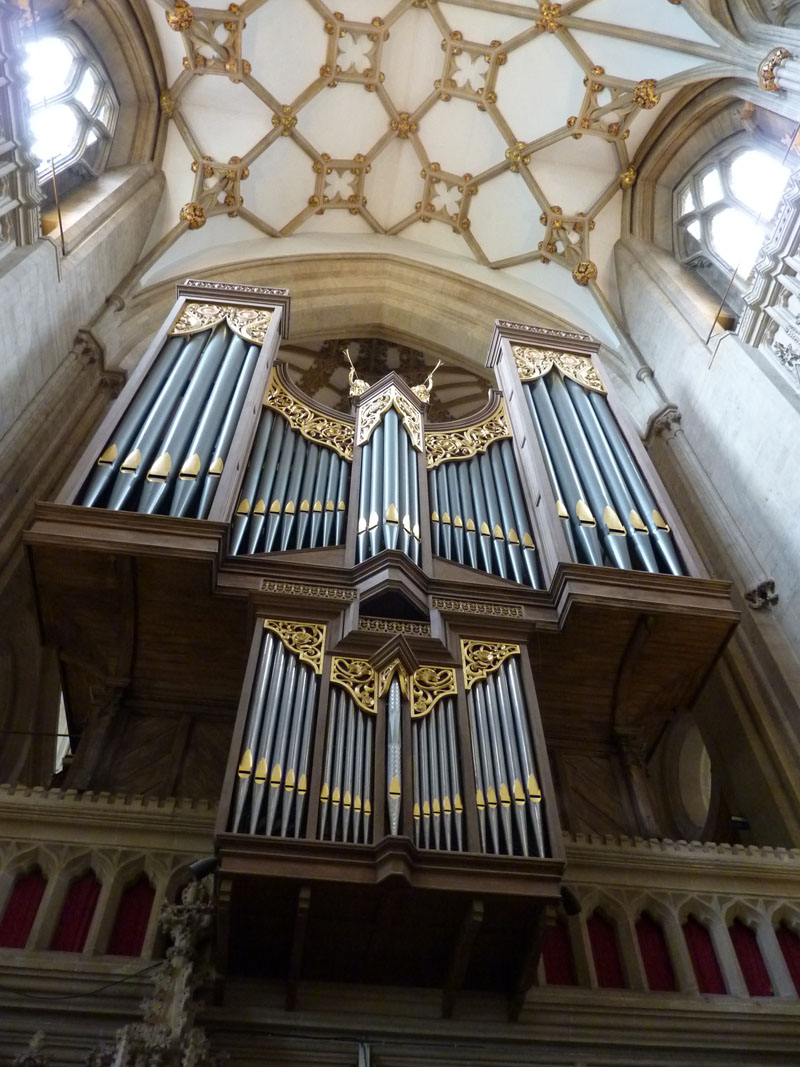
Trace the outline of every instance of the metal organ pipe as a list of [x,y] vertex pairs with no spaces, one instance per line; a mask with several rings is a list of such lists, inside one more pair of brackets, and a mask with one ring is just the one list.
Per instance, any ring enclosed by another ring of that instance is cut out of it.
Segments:
[[232,831],[286,837],[299,837],[303,832],[310,748],[316,714],[317,677],[313,670],[287,649],[279,637],[265,629],[262,639],[245,727],[235,789],[231,825]]
[[319,839],[356,844],[370,842],[370,829],[373,747],[373,716],[359,708],[350,694],[334,685],[330,690],[328,719],[324,752],[322,783],[320,795]]
[[231,550],[234,555],[308,548],[325,548],[341,543],[344,534],[345,500],[351,465],[332,449],[321,443],[307,440],[277,412],[265,407],[262,414],[242,484],[239,504],[232,523]]
[[610,409],[606,396],[552,370],[547,376],[524,384],[524,391],[560,516],[567,522],[565,530],[572,557],[579,562],[680,575],[684,573],[669,530]]
[[434,551],[445,558],[535,588],[543,588],[543,583],[513,450],[508,440],[495,440],[489,444],[485,452],[467,459],[446,460],[429,471]]
[[386,778],[387,786],[387,808],[390,834],[398,835],[400,824],[402,767],[401,738],[401,691],[399,679],[395,676],[390,684],[387,702]]
[[359,516],[357,530],[356,559],[360,563],[384,550],[400,550],[418,564],[420,555],[417,455],[411,440],[394,407],[390,407],[362,445],[361,456],[361,479],[359,493]]
[[[520,682],[518,664],[513,656],[503,661],[491,674],[474,684],[467,694],[470,730],[476,774],[476,802],[482,851],[541,857],[546,856],[546,843],[541,810],[542,797],[536,772],[525,701]],[[484,827],[486,810],[488,814],[491,839],[487,837]]]

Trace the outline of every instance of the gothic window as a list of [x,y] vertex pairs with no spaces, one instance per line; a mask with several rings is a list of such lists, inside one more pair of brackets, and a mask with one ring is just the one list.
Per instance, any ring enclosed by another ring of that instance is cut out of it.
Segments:
[[698,272],[721,296],[725,295],[734,270],[736,274],[730,293],[734,307],[740,303],[741,294],[745,292],[763,242],[771,234],[782,195],[790,174],[780,151],[760,146],[747,136],[730,139],[704,158],[676,188],[674,204],[674,237],[676,254],[681,261]]
[[37,175],[45,187],[53,171],[58,175],[71,170],[77,178],[96,177],[105,167],[119,110],[117,98],[105,69],[86,39],[73,27],[60,27],[57,33],[47,34],[41,32],[27,43],[27,57],[22,67],[28,77],[27,95],[30,108],[31,152],[38,161]]

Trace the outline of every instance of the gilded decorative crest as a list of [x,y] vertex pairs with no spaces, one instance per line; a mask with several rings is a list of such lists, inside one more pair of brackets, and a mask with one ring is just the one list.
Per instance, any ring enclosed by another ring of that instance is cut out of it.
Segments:
[[381,696],[385,695],[395,674],[397,674],[403,695],[408,697],[409,693],[409,675],[399,659],[394,659],[390,664],[381,670],[378,677],[377,690],[377,695]]
[[496,671],[507,658],[520,654],[520,646],[516,644],[483,641],[468,639],[461,639],[461,647],[465,687],[468,691],[477,683]]
[[170,331],[170,336],[190,335],[210,328],[225,320],[234,332],[251,343],[259,345],[263,344],[272,315],[269,310],[224,305],[189,302],[185,304],[179,317]]
[[274,632],[281,640],[285,647],[302,661],[310,665],[316,674],[321,674],[323,661],[326,627],[322,624],[265,619],[264,628]]
[[387,391],[371,399],[358,409],[357,440],[358,445],[366,443],[370,438],[374,430],[390,407],[395,407],[409,435],[413,447],[419,452],[423,451],[422,415],[411,402],[395,386],[390,386]]
[[522,381],[533,381],[548,374],[555,365],[564,375],[586,388],[604,394],[606,390],[592,361],[589,357],[548,349],[532,348],[516,345],[511,348]]
[[281,414],[293,428],[297,430],[307,439],[336,451],[343,459],[352,460],[353,452],[353,424],[320,412],[287,390],[273,368],[264,398],[264,405]]
[[330,679],[332,684],[337,684],[348,692],[361,709],[371,714],[376,714],[376,675],[368,660],[337,656],[332,659]]
[[482,421],[471,426],[446,431],[429,431],[425,433],[426,467],[431,470],[444,462],[457,459],[466,459],[486,450],[495,441],[512,436],[504,401],[502,399],[493,413]]
[[412,718],[421,718],[429,714],[440,700],[447,696],[457,694],[456,675],[455,669],[451,667],[429,666],[422,666],[416,670],[411,679],[410,712]]

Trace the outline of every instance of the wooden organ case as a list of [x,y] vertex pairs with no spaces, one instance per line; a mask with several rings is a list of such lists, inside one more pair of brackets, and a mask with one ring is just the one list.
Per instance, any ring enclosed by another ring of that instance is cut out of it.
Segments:
[[412,388],[394,372],[371,384],[350,373],[350,413],[323,408],[301,393],[278,358],[279,340],[288,330],[289,296],[284,290],[187,281],[160,333],[111,410],[55,503],[41,504],[27,538],[45,639],[59,648],[71,731],[80,736],[65,783],[68,787],[217,798],[219,971],[284,981],[290,1009],[304,981],[438,987],[447,1016],[461,988],[503,993],[515,1017],[534,978],[547,919],[559,901],[564,862],[561,822],[576,827],[564,785],[554,789],[549,752],[618,745],[629,755],[630,803],[643,833],[654,819],[635,755],[649,750],[673,711],[690,705],[737,622],[724,585],[706,575],[647,457],[606,391],[591,338],[511,323],[496,324],[489,357],[500,387],[475,416],[436,425],[426,419],[433,379]]

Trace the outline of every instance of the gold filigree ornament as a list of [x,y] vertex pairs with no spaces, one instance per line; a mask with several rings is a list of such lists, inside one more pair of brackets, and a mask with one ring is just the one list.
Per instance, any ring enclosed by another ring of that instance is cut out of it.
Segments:
[[322,671],[326,629],[324,624],[265,619],[263,624],[265,628],[276,634],[288,651],[310,666],[318,676]]
[[502,399],[493,413],[482,421],[473,425],[453,430],[435,431],[427,431],[425,435],[426,453],[426,467],[431,470],[444,462],[469,458],[481,452],[485,452],[494,441],[513,437],[506,410],[505,403]]
[[284,386],[273,368],[263,400],[264,405],[281,414],[287,421],[291,427],[299,432],[308,440],[333,450],[346,460],[351,461],[353,454],[353,425],[318,411],[289,392]]
[[474,685],[499,669],[503,662],[512,656],[520,654],[520,646],[516,644],[483,641],[470,639],[461,639],[462,663],[465,687],[469,691]]
[[424,451],[421,414],[407,398],[395,386],[390,386],[387,391],[373,398],[359,408],[356,439],[359,446],[367,442],[387,411],[393,406],[399,414],[413,446],[419,453]]
[[429,714],[438,703],[445,697],[457,694],[456,671],[451,667],[429,666],[422,666],[414,672],[411,680],[410,695],[410,712],[411,718],[421,718]]
[[217,304],[204,304],[189,302],[183,307],[180,315],[170,331],[170,336],[190,335],[210,328],[225,320],[234,332],[251,343],[259,345],[263,344],[272,315],[269,310]]
[[368,660],[337,656],[332,658],[330,681],[346,690],[361,709],[371,714],[376,714],[376,675]]
[[560,351],[515,345],[512,351],[521,381],[532,381],[545,376],[555,367],[578,384],[593,391],[605,394],[606,390],[598,373],[590,358]]

